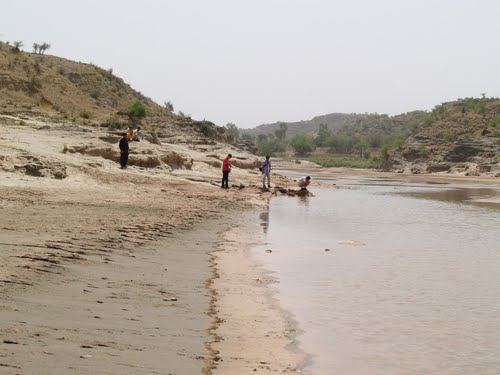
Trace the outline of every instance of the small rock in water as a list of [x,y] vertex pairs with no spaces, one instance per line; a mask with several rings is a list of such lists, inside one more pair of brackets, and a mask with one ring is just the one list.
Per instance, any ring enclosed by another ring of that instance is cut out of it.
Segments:
[[273,252],[272,251],[271,249],[268,249],[264,252],[269,253]]
[[329,252],[331,250],[327,248],[323,251]]

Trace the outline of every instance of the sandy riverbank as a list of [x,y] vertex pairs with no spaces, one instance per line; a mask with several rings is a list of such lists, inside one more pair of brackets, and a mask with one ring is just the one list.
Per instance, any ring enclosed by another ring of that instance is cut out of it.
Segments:
[[[13,125],[0,139],[0,295],[0,369],[7,374],[80,374],[95,373],[118,374],[210,374],[217,356],[227,355],[213,344],[213,332],[224,309],[210,310],[216,303],[206,283],[212,277],[210,252],[218,248],[227,228],[236,228],[247,211],[265,203],[272,193],[259,190],[259,171],[244,166],[251,165],[251,155],[214,145],[201,152],[193,144],[157,146],[142,142],[131,146],[138,151],[131,158],[147,155],[148,149],[156,147],[156,152],[190,153],[194,158],[192,168],[149,168],[133,165],[124,171],[119,169],[116,161],[89,154],[62,152],[64,145],[77,148],[91,145],[96,150],[106,150],[106,136],[93,129],[87,133],[64,125],[33,123],[33,127]],[[227,190],[220,189],[220,164],[211,160],[233,151],[237,166],[229,179],[235,188]],[[292,181],[274,175],[274,182],[284,186]],[[263,329],[273,329],[274,321],[261,321]],[[64,170],[65,178],[53,178],[59,170]],[[277,328],[285,337],[287,328],[283,325]],[[269,314],[280,315],[274,306]],[[245,332],[248,327],[240,326],[240,331]],[[39,176],[29,175],[38,170]]]
[[[249,203],[252,193],[245,197],[240,190],[222,191],[215,187],[204,189],[175,185],[158,189],[142,187],[133,199],[130,191],[110,188],[107,195],[101,188],[89,187],[80,190],[2,187],[1,234],[0,246],[2,250],[0,328],[0,366],[9,374],[80,374],[85,373],[134,374],[168,373],[179,374],[224,373],[226,365],[291,370],[297,363],[286,347],[289,343],[287,322],[272,301],[264,280],[244,248],[253,238],[247,211],[259,201]],[[214,338],[225,337],[223,343],[232,343],[226,324],[238,321],[238,333],[261,352],[243,354],[232,362],[231,345],[219,347]],[[232,306],[240,306],[250,296],[256,299],[242,317]],[[210,263],[220,276],[208,290],[207,281],[213,277]],[[209,255],[215,248],[223,251],[229,258]],[[237,270],[240,278],[236,280],[225,276]],[[255,322],[253,318],[265,312],[266,318]],[[245,287],[249,282],[256,283],[251,291]],[[270,332],[275,332],[276,338],[264,338]],[[239,288],[240,293],[234,294],[234,288]],[[245,230],[239,225],[246,222]]]

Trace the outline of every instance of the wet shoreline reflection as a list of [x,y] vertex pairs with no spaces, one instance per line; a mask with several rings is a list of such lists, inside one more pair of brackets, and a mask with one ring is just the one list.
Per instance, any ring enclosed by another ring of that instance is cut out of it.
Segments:
[[453,189],[449,189],[425,191],[401,192],[396,194],[403,196],[411,197],[421,199],[427,199],[454,203],[475,205],[487,208],[495,208],[500,209],[500,202],[489,201],[493,199],[500,197],[500,194],[497,190],[485,188],[455,188]]

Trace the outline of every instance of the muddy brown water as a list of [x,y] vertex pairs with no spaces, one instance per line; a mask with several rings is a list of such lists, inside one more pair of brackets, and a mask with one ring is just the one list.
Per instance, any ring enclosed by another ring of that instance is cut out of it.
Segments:
[[[291,314],[300,333],[297,337],[299,347],[310,356],[301,372],[307,374],[408,375],[419,374],[462,375],[470,374],[495,375],[500,374],[500,206],[495,199],[500,195],[498,186],[463,183],[457,184],[425,182],[410,182],[399,179],[321,174],[313,177],[313,181],[321,180],[327,187],[320,189],[310,188],[316,197],[302,199],[286,197],[273,198],[267,211],[262,213],[259,219],[265,244],[255,249],[259,258],[278,280],[278,297],[283,308]],[[337,188],[328,188],[328,182],[336,182]]]

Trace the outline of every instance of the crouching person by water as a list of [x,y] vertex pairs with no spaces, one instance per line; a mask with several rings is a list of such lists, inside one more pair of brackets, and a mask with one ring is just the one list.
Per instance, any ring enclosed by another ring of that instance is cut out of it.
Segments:
[[306,176],[301,178],[298,180],[298,185],[301,189],[302,190],[307,190],[307,186],[309,185],[311,181],[311,177],[310,176]]
[[128,159],[129,153],[129,143],[127,135],[127,133],[123,133],[119,143],[120,155],[120,161],[121,169],[123,169],[127,168]]
[[226,158],[224,158],[222,165],[222,174],[223,172],[221,188],[229,188],[228,184],[229,178],[229,174],[231,170],[231,167],[230,160],[232,157],[231,153],[230,155],[229,153]]

